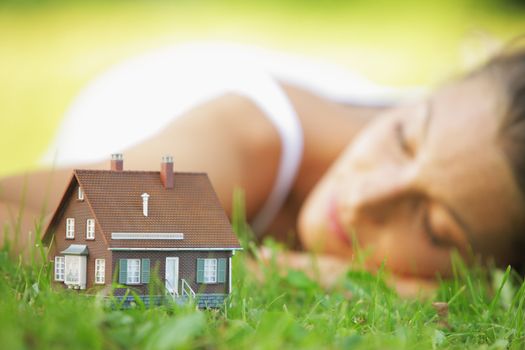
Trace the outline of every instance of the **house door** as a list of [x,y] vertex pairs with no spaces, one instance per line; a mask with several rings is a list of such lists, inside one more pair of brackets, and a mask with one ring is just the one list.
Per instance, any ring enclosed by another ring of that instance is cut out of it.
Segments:
[[165,286],[167,293],[173,296],[178,296],[178,289],[179,261],[179,257],[167,257],[165,267]]

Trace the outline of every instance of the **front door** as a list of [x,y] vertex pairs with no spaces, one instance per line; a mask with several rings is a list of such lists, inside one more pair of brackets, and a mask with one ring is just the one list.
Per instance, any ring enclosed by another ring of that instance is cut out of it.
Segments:
[[173,296],[178,296],[178,289],[179,261],[179,257],[167,257],[165,267],[165,286],[168,293]]

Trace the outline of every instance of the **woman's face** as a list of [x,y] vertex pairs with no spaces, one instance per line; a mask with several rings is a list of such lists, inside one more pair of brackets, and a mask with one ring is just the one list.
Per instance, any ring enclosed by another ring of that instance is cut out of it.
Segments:
[[503,112],[497,89],[487,78],[477,77],[443,87],[430,97],[419,102],[393,109],[370,124],[344,152],[312,192],[301,212],[299,227],[302,242],[308,249],[351,257],[355,241],[364,250],[370,264],[376,267],[383,262],[396,274],[432,277],[438,272],[446,277],[450,272],[450,253],[455,249],[465,255],[471,249],[486,256],[493,255],[499,260],[512,259],[513,241],[508,232],[521,223],[524,205],[507,160],[499,145],[498,130]]

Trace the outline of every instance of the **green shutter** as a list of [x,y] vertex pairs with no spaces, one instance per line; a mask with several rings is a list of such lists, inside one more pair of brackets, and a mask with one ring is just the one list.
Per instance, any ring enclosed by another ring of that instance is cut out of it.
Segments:
[[225,258],[221,258],[219,259],[218,260],[218,269],[217,282],[220,283],[225,283],[226,281],[226,260]]
[[197,283],[204,283],[204,259],[198,258],[197,261]]
[[142,259],[142,269],[141,282],[144,283],[149,283],[150,277],[150,259]]
[[127,280],[127,259],[119,259],[119,283],[122,284],[126,284]]

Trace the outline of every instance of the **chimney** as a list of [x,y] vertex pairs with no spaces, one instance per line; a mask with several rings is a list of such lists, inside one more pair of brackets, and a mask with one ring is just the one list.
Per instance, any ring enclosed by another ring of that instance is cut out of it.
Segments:
[[148,202],[150,195],[146,193],[143,193],[141,196],[143,200],[143,214],[146,218],[148,215]]
[[173,160],[173,156],[163,156],[162,158],[160,175],[161,181],[165,189],[172,189],[174,186]]
[[116,153],[111,155],[111,165],[110,169],[113,171],[123,171],[123,155],[120,153]]

